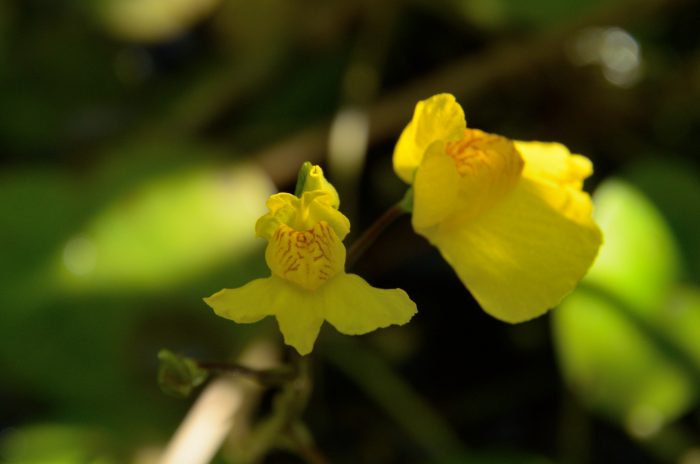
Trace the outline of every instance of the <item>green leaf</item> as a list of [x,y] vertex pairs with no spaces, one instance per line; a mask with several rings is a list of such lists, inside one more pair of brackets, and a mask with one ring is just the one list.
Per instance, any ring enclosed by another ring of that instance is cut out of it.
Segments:
[[626,427],[631,434],[643,438],[650,436],[691,407],[700,388],[700,309],[700,290],[680,287],[677,283],[680,261],[674,240],[664,219],[648,200],[630,185],[615,179],[602,184],[595,196],[596,218],[604,233],[605,241],[597,261],[581,285],[553,314],[553,331],[558,358],[566,381],[584,403]]
[[5,434],[0,441],[0,454],[5,462],[19,464],[39,464],[43,463],[62,464],[72,464],[91,463],[108,464],[117,462],[108,456],[106,443],[104,436],[95,430],[84,427],[79,427],[60,424],[37,424],[14,429]]
[[185,398],[189,396],[193,390],[208,379],[208,371],[199,367],[195,361],[189,358],[176,355],[168,350],[164,349],[158,353],[158,358],[160,363],[158,371],[158,382],[161,389],[166,393],[176,397]]
[[[82,213],[76,204],[77,190],[65,172],[57,170],[36,170],[31,171],[27,170],[5,170],[0,176],[0,217],[6,218],[0,230],[0,254],[3,264],[0,268],[0,298],[5,314],[15,311],[22,312],[28,306],[33,306],[50,298],[46,290],[44,276],[45,268],[55,251],[70,235],[74,223],[81,220]],[[44,287],[40,293],[35,290],[40,286]]]
[[685,260],[686,270],[690,278],[696,282],[700,281],[700,220],[700,172],[695,164],[679,161],[668,155],[660,156],[636,163],[625,172],[625,177],[635,184],[663,214],[677,239]]
[[181,5],[173,2],[162,4],[139,0],[103,0],[98,2],[93,2],[96,14],[101,18],[107,30],[121,39],[138,42],[162,42],[182,34],[193,25],[212,14],[222,0],[208,0],[197,2],[186,2]]
[[76,292],[154,290],[169,288],[202,274],[217,266],[248,254],[258,243],[254,234],[254,223],[264,213],[266,200],[272,192],[272,184],[263,172],[251,166],[227,166],[201,165],[146,179],[120,194],[88,220],[86,225],[65,242],[56,259],[52,270],[54,280],[59,288]]
[[672,285],[677,281],[681,267],[679,253],[673,236],[662,215],[643,195],[628,184],[617,180],[610,180],[601,185],[595,193],[595,218],[604,233],[604,243],[595,263],[584,281],[597,285],[638,309],[651,312],[657,309],[664,301]]

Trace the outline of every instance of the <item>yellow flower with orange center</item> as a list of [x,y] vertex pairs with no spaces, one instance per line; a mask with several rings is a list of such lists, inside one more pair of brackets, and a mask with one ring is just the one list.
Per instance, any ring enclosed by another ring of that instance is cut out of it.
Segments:
[[362,334],[394,324],[406,324],[416,312],[416,306],[401,289],[375,289],[359,276],[345,272],[346,249],[342,242],[350,230],[350,221],[338,210],[339,198],[333,186],[326,180],[320,167],[312,166],[299,196],[283,193],[272,195],[267,202],[268,212],[257,221],[255,234],[268,240],[265,256],[271,272],[271,277],[257,279],[237,289],[224,289],[204,300],[213,308],[216,314],[239,323],[257,322],[267,316],[275,316],[286,343],[303,355],[311,352],[324,319],[341,332],[350,335]]
[[413,203],[412,222],[414,229],[435,245],[485,311],[497,318],[512,323],[524,321],[542,314],[559,303],[586,273],[596,256],[603,236],[592,218],[592,206],[589,195],[582,191],[583,180],[592,173],[592,164],[586,157],[571,154],[565,146],[557,143],[511,141],[507,138],[467,127],[463,110],[451,94],[439,94],[417,104],[412,120],[401,134],[394,152],[394,169],[401,179],[413,186]]

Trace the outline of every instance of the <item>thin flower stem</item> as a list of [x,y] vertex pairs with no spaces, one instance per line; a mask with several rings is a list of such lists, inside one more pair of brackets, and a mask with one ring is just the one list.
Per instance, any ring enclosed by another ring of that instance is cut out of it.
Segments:
[[215,372],[237,374],[252,378],[264,385],[275,385],[285,383],[295,378],[297,374],[296,369],[289,366],[284,366],[272,369],[256,369],[238,364],[222,362],[203,362],[197,361],[197,364],[200,368]]
[[392,223],[406,212],[398,203],[395,204],[382,214],[358,239],[354,241],[347,254],[346,262],[347,268],[352,268],[357,261],[369,248],[375,241]]
[[[254,410],[259,398],[265,390],[262,386],[251,385],[236,376],[222,376],[211,381],[196,400],[171,439],[158,462],[164,464],[186,463],[191,464],[205,464],[211,462],[227,436],[240,437],[246,434],[254,417]],[[249,371],[262,371],[271,369],[279,363],[278,347],[261,339],[246,347],[239,358],[241,363],[244,363]],[[231,366],[225,363],[210,363],[223,365],[218,367]]]

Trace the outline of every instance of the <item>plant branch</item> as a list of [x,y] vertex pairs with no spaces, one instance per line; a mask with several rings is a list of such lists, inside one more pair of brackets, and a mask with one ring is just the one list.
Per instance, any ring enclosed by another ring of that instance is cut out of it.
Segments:
[[358,239],[354,241],[348,252],[346,262],[348,268],[352,268],[356,262],[369,248],[384,231],[397,219],[406,212],[398,203],[391,207],[380,216]]
[[297,376],[297,369],[291,365],[277,367],[270,369],[257,369],[239,364],[222,362],[208,362],[196,361],[198,367],[212,372],[219,373],[239,374],[254,379],[262,385],[269,386],[282,384],[292,380]]

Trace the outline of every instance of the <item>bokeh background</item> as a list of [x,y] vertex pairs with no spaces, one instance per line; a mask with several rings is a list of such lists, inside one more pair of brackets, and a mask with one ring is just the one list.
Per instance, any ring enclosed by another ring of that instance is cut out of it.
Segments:
[[[178,400],[161,393],[156,378],[160,348],[208,360],[234,359],[247,342],[263,333],[282,347],[272,321],[242,327],[215,317],[200,298],[266,274],[262,242],[252,232],[269,193],[292,188],[301,161],[320,162],[341,193],[341,209],[353,220],[351,242],[406,190],[390,169],[393,145],[418,100],[443,91],[454,93],[465,108],[468,125],[519,139],[559,141],[592,159],[597,173],[587,182],[606,241],[598,262],[577,291],[549,315],[515,327],[496,321],[481,310],[434,248],[412,233],[408,219],[402,218],[363,256],[354,269],[376,286],[406,288],[420,310],[411,324],[359,337],[339,337],[325,326],[313,355],[313,393],[304,417],[318,447],[334,463],[700,463],[700,169],[700,3],[692,0],[334,0],[93,0],[3,0],[0,9],[0,461],[11,463],[153,463],[196,397]],[[284,449],[271,452],[262,462],[293,463],[305,460]],[[214,458],[217,463],[235,462],[225,451]]]

